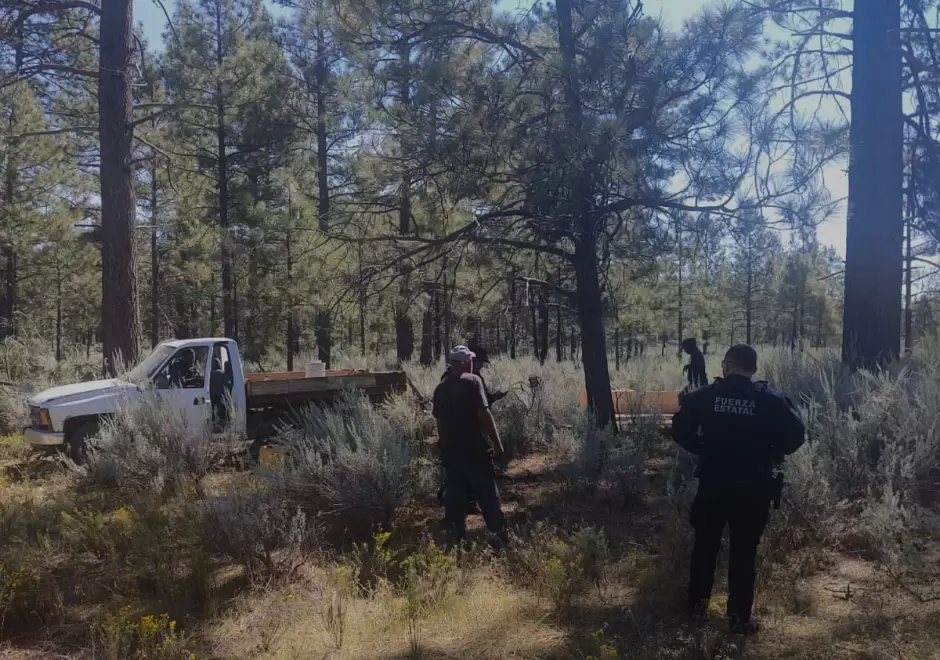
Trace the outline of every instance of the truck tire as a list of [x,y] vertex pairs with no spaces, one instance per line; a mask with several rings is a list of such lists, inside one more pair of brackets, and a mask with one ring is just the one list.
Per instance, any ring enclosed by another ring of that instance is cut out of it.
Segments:
[[64,450],[68,458],[78,465],[84,464],[87,458],[88,440],[98,434],[99,430],[99,423],[96,421],[89,421],[84,423],[72,431],[65,440]]

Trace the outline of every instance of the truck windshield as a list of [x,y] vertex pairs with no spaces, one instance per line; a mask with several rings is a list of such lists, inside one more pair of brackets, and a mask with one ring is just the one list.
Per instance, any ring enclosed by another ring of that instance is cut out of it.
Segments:
[[147,357],[125,375],[125,379],[136,384],[142,384],[147,383],[156,371],[175,353],[176,349],[168,345],[160,345]]

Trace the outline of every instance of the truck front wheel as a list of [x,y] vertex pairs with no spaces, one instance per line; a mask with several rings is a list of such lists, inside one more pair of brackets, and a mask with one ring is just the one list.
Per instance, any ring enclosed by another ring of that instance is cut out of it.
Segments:
[[66,437],[64,447],[66,456],[78,465],[83,465],[87,458],[88,440],[98,434],[99,430],[99,425],[97,421],[88,421],[79,426],[75,429]]

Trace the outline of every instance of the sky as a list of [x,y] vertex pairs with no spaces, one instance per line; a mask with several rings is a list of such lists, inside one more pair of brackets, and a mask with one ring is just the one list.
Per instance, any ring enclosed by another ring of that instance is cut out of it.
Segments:
[[[714,0],[644,0],[644,10],[647,15],[661,16],[666,23],[673,27],[680,27],[682,22],[709,4],[713,4]],[[156,0],[134,0],[134,12],[135,22],[142,25],[144,34],[150,46],[158,50],[162,41],[162,35],[166,22],[163,12]],[[839,254],[845,256],[845,207],[844,202],[833,216],[817,228],[817,236],[821,244],[834,246]],[[846,199],[848,191],[847,177],[844,166],[831,166],[824,171],[824,178],[832,199]],[[514,4],[529,6],[529,0],[500,0],[500,4],[509,8]],[[166,10],[172,15],[176,0],[162,0]]]

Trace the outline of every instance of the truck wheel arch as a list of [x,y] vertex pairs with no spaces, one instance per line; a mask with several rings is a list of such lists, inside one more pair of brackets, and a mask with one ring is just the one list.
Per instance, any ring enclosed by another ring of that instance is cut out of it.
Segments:
[[94,423],[100,426],[105,421],[111,418],[113,415],[84,415],[67,418],[64,423],[63,428],[63,434],[66,440],[73,434],[84,426]]
[[64,448],[69,458],[78,464],[83,463],[86,456],[87,447],[85,445],[87,439],[99,430],[102,422],[109,419],[112,415],[84,415],[66,419],[63,426]]

